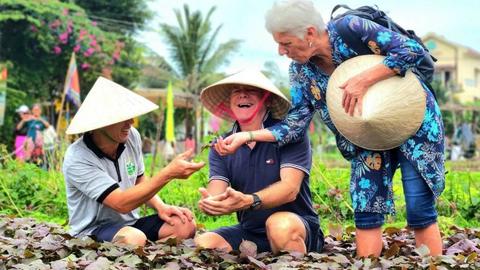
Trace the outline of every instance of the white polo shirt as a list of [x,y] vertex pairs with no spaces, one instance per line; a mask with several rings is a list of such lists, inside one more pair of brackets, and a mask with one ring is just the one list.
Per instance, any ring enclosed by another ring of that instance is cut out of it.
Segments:
[[66,183],[66,192],[69,216],[70,234],[74,236],[90,235],[98,226],[112,223],[131,225],[139,218],[138,208],[126,214],[122,214],[103,204],[103,200],[114,190],[118,188],[125,190],[135,185],[137,178],[144,174],[144,165],[141,147],[141,140],[140,135],[136,129],[132,127],[127,142],[118,146],[117,153],[117,159],[112,159],[106,156],[93,142],[91,135],[87,133],[68,147],[64,158],[63,171]]

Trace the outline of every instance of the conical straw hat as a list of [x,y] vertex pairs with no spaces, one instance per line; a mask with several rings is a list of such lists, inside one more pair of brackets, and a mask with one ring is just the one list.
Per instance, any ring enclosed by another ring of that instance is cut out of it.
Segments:
[[395,76],[379,82],[369,88],[363,99],[362,116],[355,113],[353,117],[346,113],[342,105],[343,90],[339,86],[355,75],[382,62],[385,57],[376,55],[364,55],[347,60],[335,69],[328,82],[327,95],[327,107],[334,125],[341,134],[355,145],[371,150],[388,150],[399,146],[407,139],[418,131],[424,118],[426,103],[426,95],[422,86],[416,75],[409,70],[404,77]]
[[145,98],[131,91],[126,88],[103,77],[99,77],[86,97],[78,111],[72,120],[65,134],[75,134],[82,133],[117,123],[145,114],[158,108],[158,106]]
[[201,101],[206,108],[213,114],[225,120],[233,122],[235,121],[229,113],[228,110],[222,109],[223,106],[229,107],[230,92],[239,86],[252,86],[269,92],[273,94],[270,98],[271,102],[269,109],[273,118],[280,119],[284,117],[290,108],[290,102],[283,94],[264,74],[257,70],[244,70],[219,81],[203,89],[200,96]]

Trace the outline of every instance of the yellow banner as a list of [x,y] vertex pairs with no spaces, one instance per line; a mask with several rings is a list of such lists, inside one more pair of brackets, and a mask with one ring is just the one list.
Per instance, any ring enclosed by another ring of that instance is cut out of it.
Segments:
[[175,140],[174,127],[174,109],[173,92],[172,85],[170,81],[169,81],[167,90],[166,101],[166,120],[165,127],[166,125],[165,136],[165,140],[168,142],[174,142]]

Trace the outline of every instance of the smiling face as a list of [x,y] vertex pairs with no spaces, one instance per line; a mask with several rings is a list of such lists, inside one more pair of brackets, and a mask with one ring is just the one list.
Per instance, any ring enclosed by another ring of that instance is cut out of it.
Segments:
[[35,118],[39,118],[41,116],[42,112],[41,107],[38,105],[34,105],[32,108],[32,113]]
[[125,121],[101,128],[102,132],[102,134],[110,140],[115,143],[124,143],[127,141],[130,130],[131,127],[133,123],[133,119],[130,119]]
[[27,112],[19,112],[19,115],[22,120],[26,121],[30,119],[31,119],[31,114],[28,110]]
[[266,92],[252,87],[244,86],[233,90],[230,96],[230,107],[237,121],[241,123],[251,121],[252,118],[263,117],[266,111],[266,107],[262,99],[265,93]]
[[286,33],[274,33],[273,37],[275,41],[278,45],[278,52],[281,56],[285,55],[289,58],[299,63],[305,63],[309,60],[312,55],[312,50],[309,46],[308,41],[301,39],[295,35],[290,34]]

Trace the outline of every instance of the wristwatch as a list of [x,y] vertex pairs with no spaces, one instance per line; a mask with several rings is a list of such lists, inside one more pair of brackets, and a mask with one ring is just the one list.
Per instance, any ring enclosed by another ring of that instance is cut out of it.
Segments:
[[253,202],[250,207],[250,210],[258,210],[261,206],[262,202],[260,198],[257,194],[253,193],[251,194],[253,198]]

